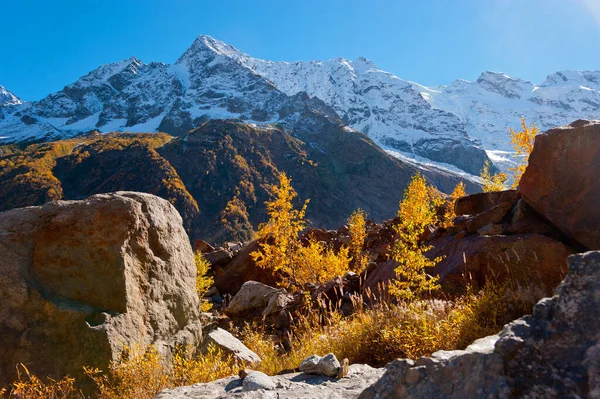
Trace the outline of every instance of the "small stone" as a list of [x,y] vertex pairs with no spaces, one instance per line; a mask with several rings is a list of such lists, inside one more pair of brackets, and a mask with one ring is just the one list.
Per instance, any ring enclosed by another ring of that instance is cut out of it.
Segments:
[[258,371],[250,371],[245,377],[243,381],[242,390],[243,391],[268,390],[272,390],[276,388],[276,384],[275,384],[270,377],[263,373]]
[[321,374],[321,370],[319,364],[321,357],[317,355],[312,355],[302,361],[299,367],[300,372],[307,374]]
[[337,378],[339,379],[343,378],[348,375],[349,364],[349,360],[346,358],[344,358],[338,372]]
[[340,364],[338,360],[333,353],[329,353],[321,358],[318,364],[321,373],[329,377],[337,377],[340,368]]

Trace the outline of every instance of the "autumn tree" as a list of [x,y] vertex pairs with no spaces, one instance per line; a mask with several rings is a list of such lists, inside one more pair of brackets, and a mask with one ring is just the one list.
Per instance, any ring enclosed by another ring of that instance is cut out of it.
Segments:
[[458,199],[464,196],[466,196],[465,185],[461,180],[455,187],[452,192],[450,196],[449,201],[446,208],[443,219],[443,226],[448,227],[452,225],[452,222],[456,216],[455,211],[455,204]]
[[505,183],[509,177],[503,172],[499,172],[491,176],[490,169],[490,162],[486,160],[482,169],[480,175],[483,185],[483,192],[490,192],[501,191],[505,189]]
[[435,266],[442,258],[430,259],[424,254],[430,248],[419,241],[427,225],[435,221],[436,213],[431,189],[429,189],[425,179],[421,174],[417,173],[412,178],[401,202],[398,214],[401,223],[395,228],[400,238],[396,241],[393,251],[393,256],[399,265],[395,270],[397,278],[389,286],[390,293],[400,299],[413,300],[423,293],[439,289],[438,278],[428,274],[427,269]]
[[305,214],[309,199],[304,204],[300,209],[294,209],[292,202],[297,195],[291,184],[291,179],[284,173],[280,173],[279,178],[279,185],[270,186],[272,200],[266,202],[267,213],[269,217],[268,222],[261,224],[257,233],[257,237],[261,242],[259,251],[255,251],[251,255],[259,267],[276,271],[280,271],[285,275],[289,277],[288,286],[299,284],[299,273],[296,261],[300,244],[298,238],[301,231],[306,227]]
[[348,247],[343,246],[337,253],[325,243],[317,241],[314,237],[309,235],[307,245],[303,246],[299,239],[299,235],[306,226],[305,216],[308,200],[304,204],[301,209],[294,209],[292,202],[297,195],[291,184],[291,180],[283,172],[279,177],[279,185],[271,187],[272,200],[266,202],[269,221],[259,225],[258,238],[261,242],[259,251],[252,252],[251,256],[259,267],[279,272],[285,279],[281,284],[289,288],[296,289],[310,282],[321,283],[343,273],[348,270],[350,259]]
[[525,118],[521,118],[521,131],[516,131],[509,128],[509,133],[511,140],[511,144],[515,152],[515,159],[518,166],[508,169],[512,174],[512,188],[517,188],[521,178],[527,166],[529,157],[533,149],[536,135],[539,133],[539,129],[533,124],[528,127],[526,123]]
[[352,259],[353,271],[360,272],[367,266],[368,260],[367,256],[363,252],[366,235],[366,214],[362,209],[358,209],[349,216],[347,221],[349,230],[350,240],[350,252]]

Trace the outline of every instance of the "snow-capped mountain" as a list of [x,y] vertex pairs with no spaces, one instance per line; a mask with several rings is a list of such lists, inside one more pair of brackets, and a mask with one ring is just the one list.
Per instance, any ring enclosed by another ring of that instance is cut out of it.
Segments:
[[152,62],[147,65],[134,57],[120,62],[101,66],[58,92],[36,102],[4,101],[0,102],[0,136],[4,141],[45,140],[68,137],[88,130],[113,131],[163,131],[178,135],[198,126],[208,119],[235,118],[258,124],[279,123],[292,129],[319,130],[314,121],[320,116],[333,123],[342,123],[367,134],[382,147],[416,159],[450,164],[476,175],[487,158],[484,148],[494,157],[494,151],[509,150],[507,127],[518,127],[521,115],[544,129],[582,118],[597,118],[600,113],[600,72],[561,72],[550,75],[540,86],[498,73],[486,72],[475,82],[458,80],[445,87],[431,88],[401,79],[376,67],[371,61],[361,57],[353,61],[341,58],[325,61],[295,62],[271,62],[250,57],[231,46],[207,36],[200,36],[173,65]]
[[433,107],[452,113],[465,122],[468,135],[489,150],[510,151],[510,142],[507,135],[508,128],[520,128],[520,117],[525,117],[527,123],[535,123],[542,131],[580,119],[600,119],[600,71],[564,71],[550,74],[540,86],[520,79],[513,78],[501,73],[485,72],[475,81],[456,80],[448,86],[433,89],[415,84],[413,85]]
[[2,86],[0,86],[0,106],[21,104],[21,100],[15,95]]

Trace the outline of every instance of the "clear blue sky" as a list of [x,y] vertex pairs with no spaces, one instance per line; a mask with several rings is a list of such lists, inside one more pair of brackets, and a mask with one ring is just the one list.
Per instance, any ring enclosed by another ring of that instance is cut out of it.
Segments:
[[121,60],[134,55],[144,61],[174,62],[199,34],[207,34],[231,44],[255,57],[288,61],[366,56],[382,68],[402,78],[428,85],[447,84],[456,78],[476,79],[483,70],[498,71],[540,83],[548,73],[563,69],[600,69],[600,0],[307,0],[117,0],[3,0],[0,9],[3,36],[0,40],[0,83],[23,99],[35,100],[61,88],[101,64]]

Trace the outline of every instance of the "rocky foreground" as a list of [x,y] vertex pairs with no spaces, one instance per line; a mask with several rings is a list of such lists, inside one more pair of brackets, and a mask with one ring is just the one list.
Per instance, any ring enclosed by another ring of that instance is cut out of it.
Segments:
[[513,397],[552,398],[565,397],[600,398],[600,250],[568,257],[569,273],[558,288],[554,297],[541,300],[533,309],[533,314],[516,320],[505,327],[499,334],[477,340],[465,350],[436,352],[430,357],[424,357],[416,360],[400,359],[389,363],[385,368],[374,369],[366,365],[351,365],[348,375],[340,379],[297,373],[262,378],[259,384],[248,384],[237,376],[212,382],[167,390],[158,395],[156,399],[247,398],[439,398],[509,398]]
[[[158,398],[266,397],[457,398],[480,397],[549,397],[600,398],[600,241],[598,237],[600,182],[596,177],[600,164],[600,123],[581,121],[539,135],[519,190],[462,197],[455,206],[457,216],[451,226],[429,230],[422,239],[449,256],[435,269],[444,285],[469,272],[479,284],[506,274],[525,272],[525,278],[538,278],[540,288],[552,295],[552,289],[562,280],[554,296],[541,300],[530,315],[512,322],[499,334],[476,341],[464,351],[436,352],[432,357],[413,360],[399,359],[378,370],[364,365],[350,365],[346,374],[345,363],[322,369],[330,376],[295,373],[271,377],[255,372],[162,392]],[[104,368],[119,357],[123,345],[144,348],[154,345],[167,359],[178,344],[202,350],[210,341],[253,363],[253,355],[232,335],[216,326],[202,325],[193,252],[180,215],[171,203],[155,196],[131,191],[96,195],[80,201],[59,201],[0,212],[0,388],[15,380],[17,363],[24,363],[33,374],[58,378],[68,375],[80,377],[84,366]],[[210,294],[231,318],[259,317],[285,335],[297,297],[267,285],[277,283],[247,259],[258,243],[214,249],[204,242],[197,245],[212,263],[215,281]],[[393,238],[392,222],[368,226],[365,251],[372,255],[366,276],[348,274],[319,286],[308,287],[311,295],[322,295],[333,301],[340,301],[343,314],[353,313],[349,297],[360,291],[362,285],[389,282],[394,266],[388,255]],[[314,230],[321,240],[336,246],[348,241],[347,226],[335,231]],[[219,295],[233,295],[231,302]]]

